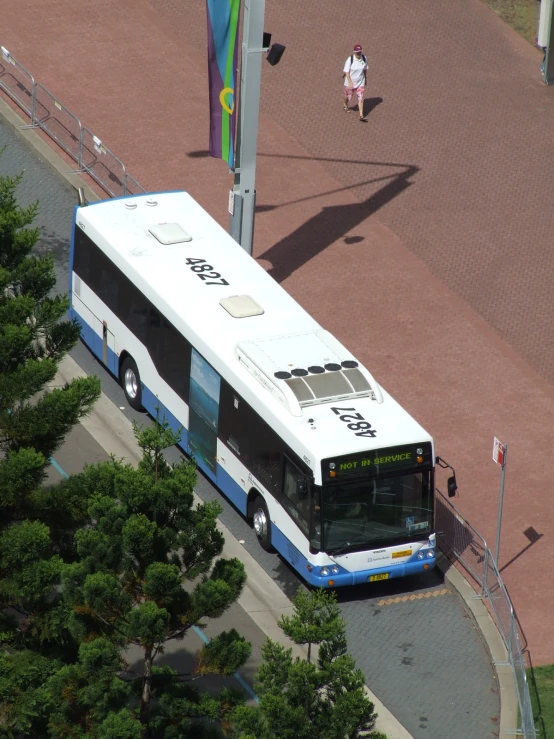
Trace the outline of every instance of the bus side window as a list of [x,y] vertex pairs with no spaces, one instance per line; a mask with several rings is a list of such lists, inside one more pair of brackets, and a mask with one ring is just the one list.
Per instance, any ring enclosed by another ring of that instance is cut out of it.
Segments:
[[229,449],[234,453],[261,484],[274,494],[278,495],[280,491],[281,465],[281,449],[283,445],[281,439],[257,413],[250,407],[248,403],[233,390],[228,383],[222,380],[220,393],[219,436]]
[[283,486],[284,502],[286,507],[293,518],[303,531],[307,532],[310,512],[309,507],[310,503],[308,494],[300,491],[298,483],[305,482],[305,475],[286,458]]
[[221,439],[246,466],[248,466],[251,417],[249,406],[241,400],[226,381],[222,379],[220,387],[219,418],[218,433]]

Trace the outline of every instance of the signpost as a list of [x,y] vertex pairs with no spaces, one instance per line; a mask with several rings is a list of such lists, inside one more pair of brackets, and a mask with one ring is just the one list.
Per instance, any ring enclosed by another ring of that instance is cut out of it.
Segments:
[[496,548],[495,558],[497,569],[499,566],[499,556],[501,529],[505,480],[505,472],[507,456],[507,451],[508,445],[501,442],[498,438],[494,437],[493,448],[493,461],[501,467],[501,473],[500,490],[498,514]]

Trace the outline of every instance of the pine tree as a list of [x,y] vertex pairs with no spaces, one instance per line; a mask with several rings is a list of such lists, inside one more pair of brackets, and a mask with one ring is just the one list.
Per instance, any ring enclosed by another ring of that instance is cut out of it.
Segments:
[[44,479],[45,468],[68,432],[90,410],[100,393],[99,380],[93,377],[75,379],[65,387],[44,392],[45,387],[54,380],[59,362],[78,340],[79,325],[64,319],[69,304],[66,296],[51,294],[55,283],[54,261],[52,255],[38,255],[32,252],[39,238],[39,229],[31,227],[38,212],[38,202],[24,208],[18,205],[16,195],[23,175],[14,177],[0,176],[0,520],[2,525],[32,513],[29,496]]
[[[206,618],[219,618],[240,595],[246,577],[243,564],[237,560],[214,559],[222,552],[223,538],[216,525],[220,507],[216,502],[194,506],[193,493],[196,477],[194,464],[184,461],[172,466],[164,458],[162,450],[177,443],[178,437],[165,422],[157,422],[147,429],[134,428],[143,456],[137,469],[115,460],[90,466],[67,482],[67,486],[81,492],[89,503],[87,525],[75,534],[77,561],[65,566],[62,579],[64,596],[72,611],[70,627],[76,640],[85,641],[93,636],[107,639],[121,650],[134,645],[142,653],[142,668],[134,682],[139,686],[138,714],[143,725],[149,729],[155,727],[155,737],[172,737],[177,719],[181,732],[187,731],[202,717],[217,720],[238,701],[228,693],[215,700],[202,694],[167,667],[155,667],[155,661],[169,641],[183,639],[189,629]],[[250,655],[250,645],[235,632],[224,633],[201,654],[202,669],[225,673],[239,668]]]
[[43,688],[50,676],[60,669],[62,663],[32,650],[12,650],[6,640],[7,633],[2,632],[2,647],[0,651],[0,694],[2,703],[0,727],[0,736],[12,738],[29,737],[46,737],[48,720],[47,700]]
[[317,662],[292,657],[292,650],[268,638],[262,649],[263,661],[257,673],[256,690],[260,700],[259,707],[240,706],[233,712],[233,724],[236,737],[243,739],[355,739],[360,736],[375,739],[386,739],[385,735],[372,731],[377,717],[374,706],[365,693],[365,681],[362,672],[356,668],[354,659],[346,653],[345,625],[336,602],[335,594],[323,591],[298,594],[294,601],[294,616],[283,618],[279,625],[297,644],[319,644]]
[[[0,602],[5,638],[17,649],[58,636],[63,619],[52,590],[59,581],[61,561],[52,546],[48,523],[53,522],[73,529],[79,523],[67,513],[72,509],[62,497],[48,503],[48,493],[38,493],[50,458],[69,431],[91,408],[101,392],[98,378],[81,378],[53,391],[45,388],[55,377],[59,363],[77,341],[80,330],[76,323],[65,320],[68,304],[67,297],[51,294],[56,282],[52,255],[38,255],[33,252],[39,237],[39,229],[31,226],[38,212],[38,202],[22,208],[17,202],[17,189],[22,177],[0,176]],[[17,611],[19,621],[10,620],[5,611],[9,607]],[[45,521],[42,514],[47,508],[50,521]]]
[[[80,645],[78,659],[76,663],[62,667],[49,677],[42,688],[42,698],[48,713],[48,736],[52,739],[64,739],[69,736],[88,736],[102,738],[109,735],[106,728],[111,726],[112,734],[119,737],[140,738],[143,734],[143,728],[138,720],[128,708],[132,689],[132,685],[119,677],[121,662],[118,648],[108,639],[98,638]],[[116,727],[119,733],[113,734]]]
[[[59,364],[78,339],[79,327],[64,318],[69,304],[65,296],[52,295],[56,280],[52,255],[38,255],[33,251],[39,237],[39,229],[31,226],[38,212],[38,202],[24,208],[17,204],[17,190],[22,177],[0,176],[0,694],[2,703],[0,729],[1,736],[46,736],[48,712],[43,687],[49,676],[55,674],[65,660],[76,659],[76,647],[66,627],[68,614],[58,592],[62,564],[61,552],[53,543],[48,523],[55,523],[59,541],[70,540],[80,518],[71,515],[84,504],[66,506],[68,499],[61,494],[51,500],[48,492],[40,490],[50,458],[74,424],[88,412],[101,392],[98,378],[78,379],[61,388],[48,391],[47,386],[54,380]],[[62,536],[60,527],[68,529]]]
[[344,637],[344,623],[340,614],[340,608],[336,601],[336,595],[320,589],[309,592],[299,591],[294,600],[294,613],[292,617],[283,616],[279,625],[286,635],[297,644],[308,646],[308,662],[311,662],[311,650],[312,644],[318,645],[324,642],[330,642]]

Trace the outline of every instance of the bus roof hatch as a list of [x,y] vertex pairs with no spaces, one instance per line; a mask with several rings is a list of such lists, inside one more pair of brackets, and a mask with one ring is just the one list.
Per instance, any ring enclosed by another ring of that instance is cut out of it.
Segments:
[[161,243],[165,245],[171,245],[177,243],[188,242],[192,240],[192,236],[185,231],[178,223],[174,222],[175,223],[162,223],[153,225],[149,228],[149,232]]

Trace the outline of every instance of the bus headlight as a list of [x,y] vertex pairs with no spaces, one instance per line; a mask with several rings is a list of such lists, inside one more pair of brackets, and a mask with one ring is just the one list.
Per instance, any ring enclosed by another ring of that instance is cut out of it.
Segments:
[[416,557],[416,558],[420,560],[424,558],[424,553],[421,549],[417,552]]
[[435,550],[433,549],[428,549],[426,552],[427,559],[428,558],[434,558],[435,556]]
[[325,577],[328,576],[330,571],[328,567],[322,567],[320,571],[320,575]]
[[336,565],[335,565],[331,567],[331,572],[334,576],[335,575],[339,573],[339,567]]

